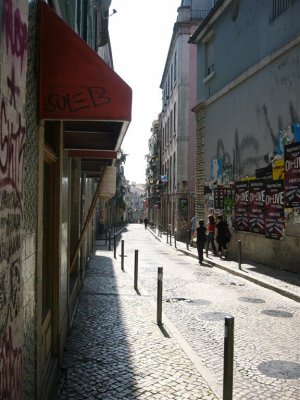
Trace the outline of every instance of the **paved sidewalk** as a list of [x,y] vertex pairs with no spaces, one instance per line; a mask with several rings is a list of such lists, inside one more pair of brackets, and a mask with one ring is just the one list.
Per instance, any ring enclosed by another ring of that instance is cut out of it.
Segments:
[[[274,291],[295,301],[300,302],[300,274],[280,270],[260,264],[252,262],[248,260],[242,260],[241,270],[237,261],[221,259],[219,257],[215,256],[209,250],[209,257],[204,256],[204,261],[209,264],[222,269],[230,273],[241,277],[266,288]],[[198,259],[197,250],[194,246],[187,249],[186,243],[177,241],[176,246],[177,250],[191,257]],[[158,231],[149,229],[154,236],[163,243],[170,246],[170,240],[167,241],[167,236],[163,234],[158,235]],[[175,249],[175,244],[174,237],[172,237],[172,245]]]
[[156,322],[156,310],[145,295],[141,296],[134,291],[132,275],[121,271],[120,262],[113,259],[113,253],[98,242],[86,273],[84,288],[81,293],[77,311],[65,350],[61,376],[56,399],[62,400],[73,399],[129,400],[133,399],[190,400],[213,400],[218,398],[203,378],[196,359],[192,361],[185,353],[179,340],[167,326],[160,329]]

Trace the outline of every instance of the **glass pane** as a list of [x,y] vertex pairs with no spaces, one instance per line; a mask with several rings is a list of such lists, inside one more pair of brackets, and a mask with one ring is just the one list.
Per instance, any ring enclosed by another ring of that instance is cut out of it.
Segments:
[[53,235],[52,216],[52,195],[53,197],[52,188],[53,184],[52,173],[52,168],[50,164],[44,163],[44,199],[43,206],[44,204],[43,213],[43,256],[42,279],[42,314],[43,320],[47,315],[48,311],[50,310],[51,304],[51,279],[52,257],[52,239]]

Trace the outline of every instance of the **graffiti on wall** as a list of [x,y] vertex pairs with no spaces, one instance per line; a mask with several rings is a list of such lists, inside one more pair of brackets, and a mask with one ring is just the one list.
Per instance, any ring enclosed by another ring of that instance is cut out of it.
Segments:
[[[231,221],[237,230],[243,230],[263,234],[268,238],[279,239],[283,237],[285,229],[285,222],[284,213],[300,215],[300,156],[300,128],[299,117],[292,103],[290,101],[288,123],[285,124],[279,115],[277,121],[277,127],[273,130],[274,120],[271,124],[266,105],[257,105],[256,110],[263,118],[266,135],[262,135],[263,140],[268,142],[270,151],[264,154],[261,150],[259,135],[250,134],[242,136],[240,131],[236,128],[233,134],[233,140],[231,150],[226,144],[222,137],[216,143],[216,150],[210,161],[210,179],[206,181],[206,185],[211,189],[213,196],[213,208],[207,200],[211,207],[210,212],[221,212]],[[266,190],[275,192],[281,185],[285,181],[285,211],[282,204],[271,204],[266,205],[258,195]],[[223,195],[233,184],[236,189],[236,198],[232,207],[225,209]],[[243,198],[247,193],[252,199],[245,203]],[[299,223],[297,218],[295,223]]]
[[257,135],[251,134],[242,136],[240,131],[237,127],[234,132],[232,149],[227,149],[224,138],[219,138],[216,143],[216,151],[210,161],[210,180],[206,183],[211,187],[217,184],[223,184],[228,185],[232,182],[237,181],[244,177],[248,176],[252,173],[254,176],[254,170],[266,167],[270,167],[274,169],[278,179],[283,179],[283,171],[284,169],[282,161],[284,157],[284,146],[296,142],[300,142],[300,119],[296,112],[292,103],[289,104],[290,118],[290,122],[285,125],[279,115],[277,125],[277,129],[273,130],[266,105],[257,106],[258,111],[263,115],[265,130],[270,143],[270,148],[269,152],[259,155],[260,145]]
[[3,0],[2,5],[1,59],[0,114],[0,305],[1,309],[0,320],[0,398],[5,400],[21,398],[21,367],[23,336],[23,322],[20,310],[22,303],[21,260],[22,229],[23,221],[23,195],[22,191],[25,130],[24,114],[28,36],[27,28],[28,14],[28,2],[24,0]]

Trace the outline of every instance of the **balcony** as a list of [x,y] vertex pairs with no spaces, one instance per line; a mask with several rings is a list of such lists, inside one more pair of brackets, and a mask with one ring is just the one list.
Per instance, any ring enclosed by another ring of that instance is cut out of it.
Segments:
[[201,22],[208,14],[211,11],[209,10],[191,10],[190,7],[180,7],[178,11],[177,23],[178,22],[198,21]]
[[210,11],[211,10],[191,10],[190,13],[190,20],[192,21],[203,20],[207,16]]

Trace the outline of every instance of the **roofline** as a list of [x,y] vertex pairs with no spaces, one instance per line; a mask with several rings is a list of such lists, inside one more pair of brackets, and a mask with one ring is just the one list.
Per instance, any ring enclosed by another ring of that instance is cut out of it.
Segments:
[[223,13],[225,9],[233,0],[218,0],[214,6],[206,17],[200,24],[196,30],[190,37],[188,43],[197,44],[209,29],[219,16]]
[[[180,28],[185,27],[190,30],[193,25],[197,27],[197,21],[193,20],[194,21],[176,21],[173,26],[173,30],[167,55],[163,73],[162,76],[160,85],[160,89],[163,89],[163,83],[167,74],[174,48],[176,44],[176,40],[179,35],[180,37]],[[186,33],[189,34],[189,32]]]

